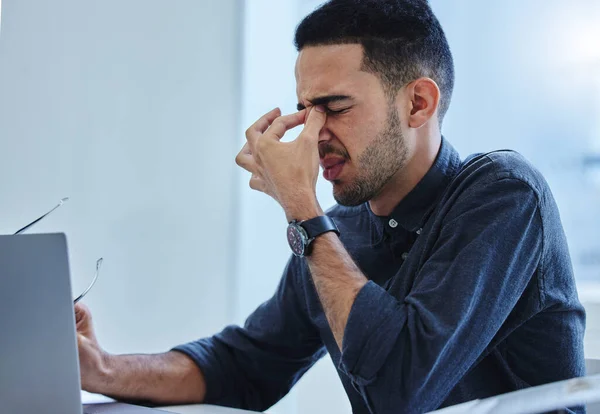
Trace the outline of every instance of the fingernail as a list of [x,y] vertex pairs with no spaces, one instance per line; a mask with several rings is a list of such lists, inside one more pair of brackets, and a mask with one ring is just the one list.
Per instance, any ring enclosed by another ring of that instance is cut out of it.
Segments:
[[323,105],[318,105],[314,107],[317,112],[323,112],[321,113],[325,112],[325,109]]

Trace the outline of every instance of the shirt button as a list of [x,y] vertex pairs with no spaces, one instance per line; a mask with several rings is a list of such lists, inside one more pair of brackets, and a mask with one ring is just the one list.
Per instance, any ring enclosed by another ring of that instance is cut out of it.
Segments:
[[388,224],[392,228],[396,228],[398,226],[398,222],[393,219],[391,219]]
[[422,228],[419,228],[416,232],[417,235],[420,235],[422,232]]
[[407,252],[403,252],[401,256],[402,260],[406,260],[408,256],[408,253]]

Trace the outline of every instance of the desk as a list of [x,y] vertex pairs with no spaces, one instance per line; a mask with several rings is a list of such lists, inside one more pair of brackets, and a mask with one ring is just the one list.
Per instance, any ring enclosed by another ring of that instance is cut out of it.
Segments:
[[256,413],[256,412],[223,407],[211,405],[200,404],[198,405],[174,406],[168,407],[160,407],[159,409],[170,411],[174,413],[181,414],[237,414],[252,413]]
[[[196,404],[194,405],[184,405],[164,407],[157,407],[157,409],[172,412],[178,414],[244,414],[255,413],[257,412],[204,404]],[[114,399],[102,395],[89,393],[85,391],[81,391],[81,395],[82,403],[86,405],[106,404],[116,403]]]

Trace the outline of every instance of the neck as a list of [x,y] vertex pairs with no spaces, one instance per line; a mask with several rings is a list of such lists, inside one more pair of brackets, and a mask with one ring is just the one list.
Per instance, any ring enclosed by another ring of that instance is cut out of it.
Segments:
[[425,137],[420,137],[414,140],[414,145],[406,163],[392,178],[384,187],[377,196],[369,201],[370,207],[374,214],[380,216],[387,216],[391,214],[394,209],[415,187],[422,179],[430,169],[435,161],[441,145],[441,133],[436,134]]

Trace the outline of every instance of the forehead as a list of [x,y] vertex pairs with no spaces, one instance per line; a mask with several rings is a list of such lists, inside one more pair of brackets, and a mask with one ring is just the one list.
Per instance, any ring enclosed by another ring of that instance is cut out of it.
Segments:
[[358,93],[362,85],[370,79],[373,75],[361,70],[363,54],[362,46],[355,44],[349,45],[338,45],[305,47],[298,55],[295,69],[296,81],[296,90],[299,101],[310,100],[315,97],[329,95],[352,95]]

